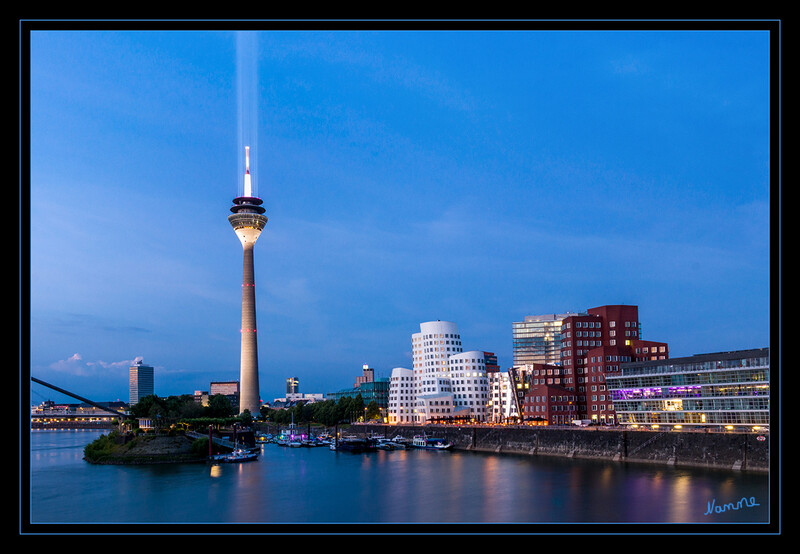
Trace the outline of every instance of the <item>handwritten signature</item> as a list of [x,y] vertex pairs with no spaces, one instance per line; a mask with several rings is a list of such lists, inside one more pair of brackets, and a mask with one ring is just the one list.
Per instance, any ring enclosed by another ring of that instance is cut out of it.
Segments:
[[712,501],[708,502],[708,508],[704,515],[708,515],[714,513],[722,513],[729,510],[738,510],[744,508],[749,508],[759,506],[754,497],[743,497],[737,502],[731,502],[719,505],[716,505],[716,499],[712,499]]

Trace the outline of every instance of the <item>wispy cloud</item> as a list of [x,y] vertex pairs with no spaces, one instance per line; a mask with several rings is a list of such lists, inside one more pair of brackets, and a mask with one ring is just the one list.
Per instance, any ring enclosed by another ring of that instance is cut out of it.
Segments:
[[117,372],[127,369],[136,362],[143,359],[140,355],[132,359],[108,362],[102,360],[90,361],[84,361],[83,357],[80,353],[76,353],[66,359],[58,360],[50,364],[48,368],[56,372],[74,376],[79,376],[83,377],[95,375],[99,373],[107,373],[109,370]]

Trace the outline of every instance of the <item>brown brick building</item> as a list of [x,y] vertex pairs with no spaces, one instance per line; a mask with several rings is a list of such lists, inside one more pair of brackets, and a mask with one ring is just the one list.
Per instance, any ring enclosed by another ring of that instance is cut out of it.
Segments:
[[617,423],[610,394],[606,385],[606,375],[619,373],[622,363],[646,360],[669,358],[668,343],[642,340],[637,305],[608,305],[587,310],[586,314],[567,317],[562,321],[561,338],[561,359],[563,370],[562,386],[576,395],[575,419],[587,419],[597,423]]

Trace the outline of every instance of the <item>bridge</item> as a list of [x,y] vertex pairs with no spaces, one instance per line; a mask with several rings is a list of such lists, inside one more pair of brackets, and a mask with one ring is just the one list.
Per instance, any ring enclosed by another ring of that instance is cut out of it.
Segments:
[[31,381],[42,385],[81,401],[97,408],[117,415],[124,419],[133,419],[132,415],[114,410],[71,392],[31,376]]

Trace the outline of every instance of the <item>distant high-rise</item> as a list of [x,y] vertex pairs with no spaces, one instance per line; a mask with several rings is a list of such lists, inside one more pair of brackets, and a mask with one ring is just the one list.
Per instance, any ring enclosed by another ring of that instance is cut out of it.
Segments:
[[237,407],[240,403],[240,383],[237,381],[212,381],[210,384],[210,388],[209,397],[212,397],[216,395],[222,395],[226,397],[233,407]]
[[296,377],[291,377],[286,379],[286,394],[295,394],[299,393],[299,379]]
[[235,198],[228,219],[243,247],[242,317],[241,336],[240,393],[239,414],[246,410],[255,415],[260,412],[260,408],[258,364],[255,291],[254,276],[254,246],[268,220],[264,215],[265,209],[261,206],[262,200],[253,196],[249,166],[249,147],[246,147],[246,157],[244,191],[243,196]]
[[356,388],[360,387],[361,384],[374,382],[374,369],[369,367],[368,364],[363,364],[362,369],[362,375],[356,378],[356,381],[354,387]]
[[136,404],[144,397],[154,394],[154,369],[152,366],[144,365],[142,360],[137,360],[134,365],[130,366],[129,377],[129,405],[132,406]]

